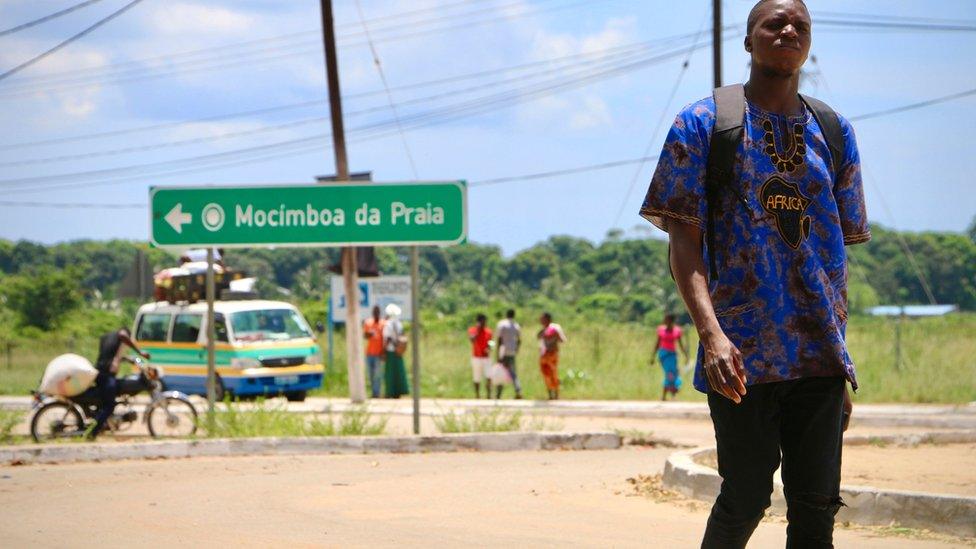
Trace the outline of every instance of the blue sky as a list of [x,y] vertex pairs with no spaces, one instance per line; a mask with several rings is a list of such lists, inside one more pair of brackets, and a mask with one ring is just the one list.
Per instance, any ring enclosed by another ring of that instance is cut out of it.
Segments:
[[[163,124],[325,99],[317,1],[217,0],[206,2],[145,0],[128,13],[45,60],[0,83],[0,181],[40,178],[18,183],[0,183],[1,202],[145,204],[150,185],[301,183],[334,170],[330,140],[311,140],[297,153],[252,163],[258,154],[231,154],[235,164],[202,171],[182,159],[250,148],[327,133],[326,108],[322,103],[234,118],[169,125],[149,131],[24,147],[11,145]],[[598,60],[608,49],[698,31],[710,15],[710,1],[616,0],[413,0],[409,2],[360,0],[401,117],[515,89],[524,93],[498,98],[500,109],[408,130],[405,135],[421,179],[465,179],[472,182],[605,163],[657,153],[673,116],[682,106],[707,95],[711,88],[711,53],[706,47],[693,53],[676,89],[685,54],[556,93],[525,97],[526,86],[598,66],[567,63]],[[827,101],[844,115],[852,116],[976,88],[976,33],[843,30],[817,25],[818,14],[832,12],[976,21],[976,3],[969,1],[812,0],[815,57],[803,90]],[[974,151],[971,129],[976,123],[976,96],[855,124],[865,170],[870,219],[899,229],[962,231],[976,213],[976,191],[969,163]],[[614,226],[634,236],[661,235],[636,216],[654,161],[554,177],[470,187],[469,236],[472,241],[499,244],[508,255],[555,234],[570,234],[599,241]],[[73,209],[0,205],[0,237],[51,242],[84,238],[148,238],[145,208]],[[380,80],[365,42],[354,0],[336,0],[342,84],[347,112],[372,111],[346,118],[347,129],[392,120],[384,94]],[[105,0],[49,23],[0,37],[0,71],[10,68],[123,5],[126,0]],[[383,136],[350,133],[349,156],[353,171],[373,170],[375,180],[394,181],[414,179],[400,136],[389,129]],[[6,28],[72,5],[75,0],[7,0],[0,4],[0,20]],[[164,168],[183,173],[125,172],[126,180],[51,176],[180,160]],[[725,81],[741,81],[748,72],[739,29],[725,43]],[[404,90],[400,86],[536,62],[530,69]],[[743,23],[752,0],[726,0],[726,23]],[[284,35],[295,36],[241,47],[239,43]],[[657,50],[668,51],[694,43],[690,37]],[[105,77],[105,71],[124,71],[121,82]],[[419,32],[462,23],[467,26],[439,32]],[[437,8],[405,17],[387,16],[428,8]],[[265,127],[294,123],[271,132]],[[442,97],[409,103],[431,94]],[[207,53],[174,55],[204,49]]]

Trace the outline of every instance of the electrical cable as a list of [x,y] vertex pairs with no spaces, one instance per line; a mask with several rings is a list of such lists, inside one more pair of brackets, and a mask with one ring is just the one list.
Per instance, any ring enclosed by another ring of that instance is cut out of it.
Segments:
[[[128,67],[145,68],[146,64],[164,63],[170,66],[174,60],[186,57],[194,57],[220,51],[238,49],[246,49],[253,46],[308,36],[312,39],[305,43],[295,44],[291,47],[304,45],[321,47],[316,38],[321,35],[320,29],[311,29],[300,31],[228,44],[166,54],[116,63],[100,67],[88,68],[69,69],[46,75],[40,75],[29,79],[29,83],[40,82],[45,82],[62,77],[84,75],[85,73],[102,72],[108,70],[130,68]],[[435,11],[453,6],[464,5],[488,0],[466,0],[461,2],[417,10],[396,13],[371,19],[370,22],[396,18],[408,18],[413,14]],[[419,22],[404,23],[403,26],[414,26],[418,24],[425,24],[423,20]],[[354,26],[355,22],[337,26],[341,28]],[[219,56],[213,59],[223,59]]]
[[[180,169],[173,172],[169,165],[177,168],[185,164],[207,164],[201,170],[258,162],[265,159],[304,153],[308,150],[315,150],[329,134],[320,134],[285,141],[187,158],[72,173],[2,180],[0,184],[8,187],[9,193],[33,192],[95,186],[156,175],[172,175],[178,173],[191,173],[202,168]],[[574,86],[585,85],[594,81],[632,71],[641,66],[686,53],[686,48],[668,54],[590,74],[585,74],[569,80],[558,81],[521,92],[506,92],[489,96],[488,100],[470,101],[413,116],[410,121],[417,127],[439,123],[514,105],[521,99],[541,97]],[[349,133],[362,133],[364,138],[383,136],[382,130],[390,125],[389,120],[362,126]],[[42,186],[33,186],[34,182],[65,181],[94,179],[112,176],[112,179]],[[144,170],[153,170],[148,173],[139,173]],[[246,156],[241,161],[235,157]],[[11,185],[22,187],[9,189]]]
[[142,1],[143,0],[132,0],[119,9],[98,21],[76,34],[66,39],[57,45],[34,57],[0,74],[0,81],[40,61],[72,43],[80,39],[124,13]]
[[[684,61],[673,86],[652,133],[651,137],[646,146],[643,153],[642,157],[648,157],[653,147],[657,143],[657,138],[669,112],[672,103],[687,71],[693,51],[695,50],[691,49]],[[634,173],[611,227],[616,227],[619,223],[634,188],[644,167],[644,163],[639,163]],[[695,39],[694,44],[697,44],[705,27],[708,17],[707,13],[699,28],[698,34]]]
[[102,0],[86,0],[84,1],[69,7],[40,18],[0,31],[0,36],[4,36],[10,34],[35,26],[85,7],[100,1]]
[[[937,303],[926,276],[921,269],[904,237],[899,231],[894,230],[896,237],[918,280],[931,304],[936,305]],[[894,114],[935,104],[945,101],[947,97],[959,98],[976,93],[976,89],[970,91],[916,103],[897,108],[851,117],[849,120],[862,120],[879,117],[884,114]],[[897,219],[893,214],[883,192],[869,171],[862,169],[863,178],[869,181],[877,194],[883,208],[893,223]],[[823,72],[822,67],[818,65],[820,75],[826,85],[826,77]],[[892,223],[893,229],[896,224]]]
[[[321,54],[321,46],[309,41],[308,45],[300,44],[278,46],[248,53],[243,57],[239,54],[192,60],[174,64],[168,62],[162,71],[144,72],[153,68],[141,66],[139,61],[125,62],[138,66],[108,74],[98,74],[107,70],[103,67],[91,69],[95,74],[64,78],[53,75],[20,82],[19,86],[6,89],[0,94],[0,98],[20,97],[41,91],[50,92],[107,83],[114,84],[160,78],[171,75],[230,69],[242,66],[256,66],[270,62],[303,55]],[[499,16],[456,24],[373,38],[374,43],[396,41],[495,22],[500,20],[528,16],[576,7],[586,3],[584,1],[525,11],[515,14]],[[340,36],[339,47],[367,46],[367,41],[343,43]],[[247,56],[255,54],[265,54],[283,50],[286,52],[255,58]],[[284,35],[261,40],[270,41],[288,37]],[[149,60],[163,61],[167,56],[158,56]],[[286,51],[297,46],[305,48],[297,51]],[[203,49],[185,53],[194,54],[207,51]],[[304,31],[296,34],[311,34],[318,31]],[[385,30],[397,30],[398,27],[389,27]],[[418,25],[408,25],[412,30]]]
[[374,65],[378,72],[387,97],[390,109],[393,115],[397,130],[401,138],[405,153],[412,171],[414,179],[419,179],[418,172],[414,159],[401,123],[398,111],[391,92],[376,49],[372,41],[362,8],[360,0],[355,0],[356,7],[366,36],[373,59]]
[[550,178],[565,175],[569,175],[586,172],[607,169],[615,167],[658,160],[659,156],[650,156],[620,160],[557,170],[489,179],[475,180],[468,183],[468,187],[478,187],[520,181]]
[[[116,149],[39,158],[30,158],[0,163],[0,167],[7,167],[42,164],[117,155],[214,141],[276,131],[325,121],[329,118],[320,116],[272,125],[214,135],[143,145],[132,146]],[[409,105],[428,102],[447,97],[451,97],[515,82],[524,83],[525,81],[564,71],[564,66],[544,71],[538,71],[530,75],[499,80],[475,86],[412,99],[402,102],[401,105]],[[349,117],[355,117],[385,109],[387,107],[373,107],[345,113]],[[600,58],[578,63],[577,67],[603,63],[609,58],[616,58],[622,54],[612,54]],[[634,57],[634,52],[624,52],[627,57]],[[157,125],[163,127],[182,124],[181,123]],[[107,133],[117,135],[126,130]],[[312,103],[325,103],[323,101]]]
[[917,109],[962,98],[976,95],[976,88],[952,94],[902,106],[876,111],[855,116],[848,119],[851,121],[861,121]]
[[[391,91],[418,89],[443,84],[464,81],[506,72],[518,72],[535,68],[540,66],[565,63],[574,59],[593,57],[602,54],[625,54],[645,49],[651,49],[667,43],[675,42],[694,36],[693,32],[652,40],[632,43],[614,47],[536,61],[511,66],[468,73],[390,87]],[[326,104],[327,99],[321,99],[210,116],[206,117],[96,133],[34,141],[0,145],[0,150],[7,150],[79,141],[85,141],[134,133],[175,127],[186,124],[245,117]],[[383,89],[342,95],[344,101],[384,94]],[[536,72],[524,78],[534,77],[542,73]],[[735,28],[731,24],[727,29]]]

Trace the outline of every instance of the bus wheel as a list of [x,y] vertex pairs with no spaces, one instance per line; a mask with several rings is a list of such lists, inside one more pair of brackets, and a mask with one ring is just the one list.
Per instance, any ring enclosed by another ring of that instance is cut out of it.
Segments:
[[302,402],[306,399],[307,393],[306,391],[292,391],[284,393],[288,402]]

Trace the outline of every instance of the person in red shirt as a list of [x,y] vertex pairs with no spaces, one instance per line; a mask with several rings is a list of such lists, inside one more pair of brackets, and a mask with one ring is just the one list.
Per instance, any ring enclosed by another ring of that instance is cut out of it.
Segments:
[[472,346],[472,355],[471,362],[473,382],[476,398],[480,398],[480,391],[481,381],[484,380],[486,385],[486,398],[491,398],[491,383],[489,372],[491,367],[490,350],[490,344],[493,335],[491,329],[486,326],[487,317],[483,314],[478,314],[476,318],[476,324],[468,329],[468,336]]

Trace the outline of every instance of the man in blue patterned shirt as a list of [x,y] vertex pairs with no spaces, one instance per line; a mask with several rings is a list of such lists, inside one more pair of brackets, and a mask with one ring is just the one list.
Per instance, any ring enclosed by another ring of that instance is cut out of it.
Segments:
[[834,516],[840,505],[839,491],[842,433],[851,407],[845,383],[857,388],[855,370],[845,344],[847,312],[847,272],[845,246],[869,240],[856,140],[849,122],[837,116],[842,142],[833,156],[824,130],[798,91],[800,71],[811,47],[811,18],[802,0],[762,0],[755,5],[748,19],[745,47],[752,60],[750,79],[744,90],[745,110],[741,141],[736,151],[731,181],[714,192],[706,191],[706,170],[716,118],[716,102],[712,97],[690,105],[679,114],[669,134],[641,210],[643,216],[670,234],[672,271],[681,294],[693,318],[701,340],[694,380],[696,389],[707,393],[716,436],[722,489],[710,516],[702,547],[744,547],[770,503],[773,473],[781,465],[788,504],[788,546],[831,546]]

